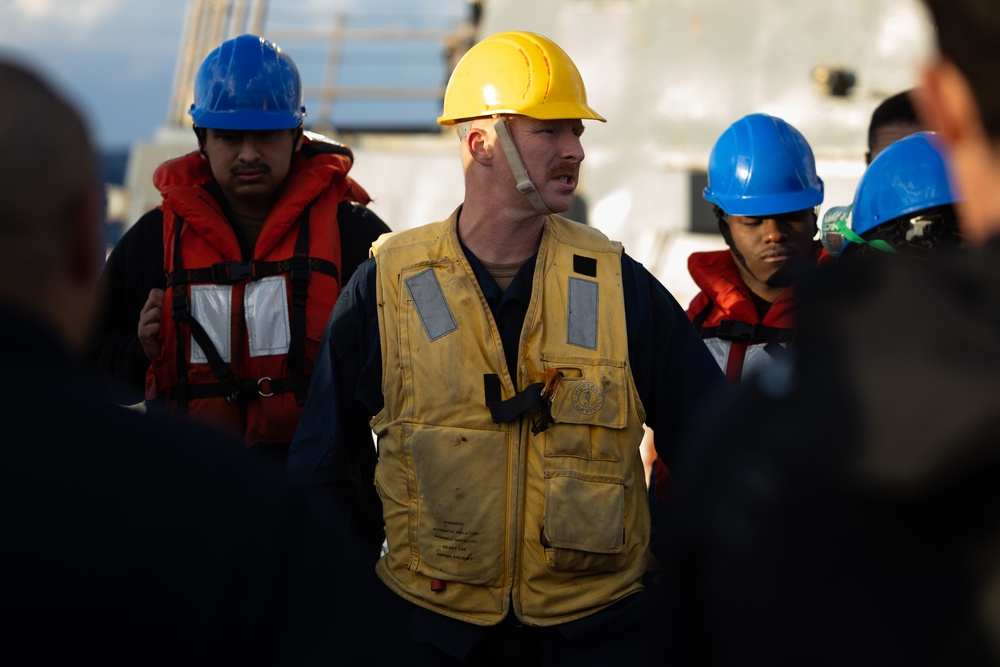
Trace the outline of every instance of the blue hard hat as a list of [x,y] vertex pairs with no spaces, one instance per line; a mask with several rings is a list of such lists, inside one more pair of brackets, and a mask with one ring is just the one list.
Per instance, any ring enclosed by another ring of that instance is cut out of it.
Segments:
[[728,214],[750,216],[786,213],[815,207],[823,202],[824,186],[817,174],[812,149],[799,131],[782,119],[761,113],[747,115],[734,123],[717,139],[709,158],[708,185],[703,192],[704,199],[717,205]]
[[909,135],[889,145],[868,166],[857,187],[852,210],[852,231],[859,236],[889,221],[943,205],[954,204],[959,198],[950,185],[939,138],[932,132],[923,131]]
[[224,42],[206,57],[197,71],[194,88],[194,102],[188,110],[196,126],[207,128],[233,130],[267,130],[290,129],[298,127],[306,113],[303,103],[301,79],[297,68],[291,58],[275,44],[261,37],[246,34]]

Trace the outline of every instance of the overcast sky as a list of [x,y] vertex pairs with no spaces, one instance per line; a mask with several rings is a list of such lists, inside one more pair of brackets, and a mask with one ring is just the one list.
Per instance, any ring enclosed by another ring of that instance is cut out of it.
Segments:
[[[0,56],[13,57],[39,69],[85,111],[101,148],[125,148],[133,141],[150,139],[166,117],[188,1],[184,0],[0,0]],[[428,20],[428,12],[435,20],[454,21],[465,12],[465,0],[271,0],[271,17],[277,17],[281,11],[314,12],[317,17],[339,10],[361,13],[352,6],[364,7],[366,21],[393,23]],[[415,70],[402,74],[414,80],[428,73]],[[368,70],[383,59],[366,57]],[[346,65],[358,64],[358,58],[345,58]],[[400,67],[389,67],[387,71],[401,73]],[[410,56],[410,60],[418,64],[422,58]]]

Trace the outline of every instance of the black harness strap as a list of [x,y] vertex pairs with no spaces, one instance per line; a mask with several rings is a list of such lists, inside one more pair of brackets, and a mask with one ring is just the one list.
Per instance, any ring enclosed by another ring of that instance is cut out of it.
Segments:
[[[172,313],[174,317],[175,333],[175,359],[177,371],[177,384],[174,391],[184,392],[189,386],[185,354],[184,353],[182,318],[177,316],[178,312],[188,313],[186,293],[184,287],[180,285],[173,288]],[[174,247],[174,257],[175,265],[181,266],[181,228],[184,222],[179,216],[175,224]],[[188,414],[188,407],[187,400],[178,400],[177,407],[178,412],[182,414]]]
[[700,327],[702,338],[718,338],[731,341],[743,341],[751,343],[793,343],[795,336],[795,329],[771,327],[760,324],[753,324],[732,320],[724,320],[714,327]]
[[710,300],[706,305],[692,320],[692,322],[696,329],[700,330],[704,322],[713,308],[714,305]]
[[[178,401],[178,410],[187,413],[187,400],[202,398],[224,397],[230,404],[239,400],[245,423],[246,399],[256,394],[265,397],[281,393],[294,392],[298,405],[304,405],[310,380],[305,370],[306,308],[312,271],[318,271],[340,281],[337,264],[324,259],[309,257],[309,211],[308,207],[300,217],[293,257],[277,261],[262,261],[258,260],[219,262],[207,268],[185,269],[181,261],[181,228],[184,220],[178,219],[174,244],[175,270],[167,274],[167,286],[173,289],[173,313],[177,334],[177,358],[178,382],[171,395]],[[252,280],[289,273],[291,286],[290,340],[287,361],[291,376],[287,378],[239,378],[222,358],[205,329],[191,314],[185,287],[188,283],[212,283],[221,284]],[[182,323],[189,328],[192,338],[202,349],[218,383],[199,385],[190,385],[184,351]]]
[[296,266],[290,268],[290,274],[292,297],[292,308],[290,318],[290,342],[287,361],[292,380],[296,387],[294,391],[298,405],[303,406],[306,401],[308,382],[303,381],[306,376],[304,358],[307,318],[306,311],[309,284],[311,279],[311,269],[308,262],[310,227],[310,207],[303,212],[299,222],[299,230],[294,249],[294,261]]
[[288,259],[276,261],[264,261],[258,260],[219,262],[209,267],[197,269],[178,269],[167,274],[167,286],[190,283],[212,283],[221,284],[258,279],[274,275],[289,273],[297,270],[316,271],[330,276],[339,281],[339,272],[336,264],[326,259],[296,256]]
[[[307,390],[311,375],[300,379],[292,377],[275,379],[263,378],[256,380],[252,378],[235,378],[239,394],[245,396],[251,396],[255,394],[264,397],[285,393],[303,391]],[[209,398],[227,398],[233,394],[233,383],[221,382],[209,384],[186,385],[183,391],[175,388],[174,397],[185,400]]]
[[[187,325],[195,342],[201,347],[216,378],[228,390],[224,395],[228,402],[234,402],[240,395],[240,383],[230,367],[224,361],[203,326],[192,316],[185,288],[183,284],[173,286],[174,292],[172,307],[172,314],[177,327],[177,353],[178,385],[175,392],[186,397],[179,400],[179,405],[183,404],[185,413],[187,409],[187,396],[190,396],[191,386],[188,380],[187,367],[181,325]],[[176,226],[174,255],[175,265],[181,266],[181,228],[184,220],[178,219]]]
[[[240,397],[242,389],[241,382],[221,357],[210,337],[200,323],[191,315],[186,303],[186,298],[182,298],[184,302],[182,309],[177,307],[173,309],[174,318],[188,325],[193,339],[197,342],[205,354],[214,375],[221,385],[228,390],[222,394],[228,402],[233,403]],[[187,384],[189,394],[191,385]],[[179,301],[175,298],[175,306]]]
[[763,349],[771,358],[777,360],[786,359],[790,357],[790,351],[776,341],[771,341],[766,344]]
[[511,398],[506,400],[501,400],[501,385],[499,376],[492,374],[484,374],[484,383],[486,404],[489,409],[494,423],[504,423],[513,421],[526,411],[543,408],[545,402],[542,394],[543,382],[533,383]]

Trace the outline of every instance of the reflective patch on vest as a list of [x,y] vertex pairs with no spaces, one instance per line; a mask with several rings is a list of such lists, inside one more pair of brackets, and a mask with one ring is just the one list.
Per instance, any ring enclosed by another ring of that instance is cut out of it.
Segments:
[[567,339],[568,344],[593,350],[597,349],[598,323],[598,293],[599,283],[570,276],[568,286],[569,290],[568,294],[569,300],[568,308]]
[[749,346],[746,353],[741,381],[745,380],[757,372],[773,363],[773,358],[765,349],[765,344],[757,344]]
[[[232,285],[194,285],[190,287],[191,315],[205,330],[223,361],[227,363],[232,361],[231,334]],[[192,336],[190,359],[190,363],[207,363],[207,356]]]
[[427,269],[404,280],[418,314],[429,339],[433,341],[458,329],[457,323],[449,306],[433,269]]
[[706,346],[712,354],[716,361],[719,365],[724,374],[728,364],[728,359],[731,346],[731,342],[717,338],[705,338],[704,342]]
[[244,308],[247,330],[250,356],[255,357],[282,354],[287,354],[290,344],[290,324],[285,276],[272,276],[247,284],[244,294]]

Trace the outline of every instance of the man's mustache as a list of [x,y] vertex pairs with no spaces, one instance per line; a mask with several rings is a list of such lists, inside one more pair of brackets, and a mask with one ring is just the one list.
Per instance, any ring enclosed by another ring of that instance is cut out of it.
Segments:
[[234,165],[230,170],[232,175],[238,175],[244,173],[270,173],[271,169],[268,164],[261,162],[259,163]]

